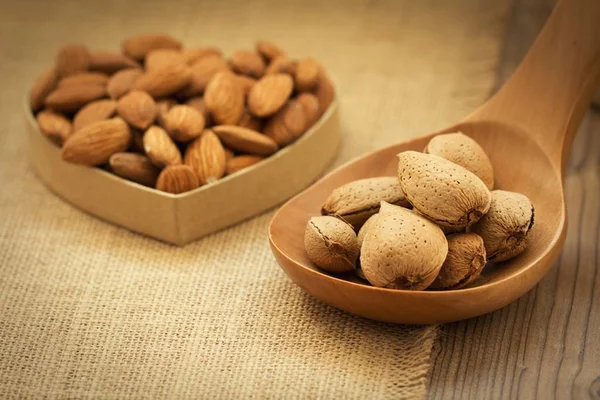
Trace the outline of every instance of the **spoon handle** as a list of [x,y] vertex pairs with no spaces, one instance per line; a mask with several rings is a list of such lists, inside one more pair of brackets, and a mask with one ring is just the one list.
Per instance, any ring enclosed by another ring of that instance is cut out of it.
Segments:
[[555,166],[563,168],[570,152],[571,145],[578,126],[593,97],[595,91],[600,84],[600,0],[564,0],[558,3],[540,34],[516,71],[500,90],[484,105],[467,119],[472,120],[492,120],[513,126],[529,134],[547,154]]

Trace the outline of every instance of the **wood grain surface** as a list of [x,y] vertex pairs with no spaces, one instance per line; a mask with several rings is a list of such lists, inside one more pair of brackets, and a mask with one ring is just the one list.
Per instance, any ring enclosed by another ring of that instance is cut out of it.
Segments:
[[[546,399],[600,399],[600,210],[600,111],[591,109],[585,117],[574,143],[565,180],[569,225],[565,247],[558,263],[536,288],[511,305],[491,314],[442,327],[439,340],[434,349],[433,360],[428,397],[433,399],[456,398],[491,399],[501,398]],[[530,45],[553,7],[552,0],[527,0],[515,3],[507,31],[502,64],[498,72],[499,85],[508,78]]]

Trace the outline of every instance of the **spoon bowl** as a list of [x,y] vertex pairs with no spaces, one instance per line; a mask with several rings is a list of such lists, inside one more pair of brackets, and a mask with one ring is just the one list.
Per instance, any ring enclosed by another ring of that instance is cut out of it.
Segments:
[[[503,88],[489,101],[462,122],[443,130],[406,142],[393,145],[365,155],[340,167],[286,203],[271,220],[269,237],[272,250],[279,264],[292,280],[310,294],[335,307],[363,317],[386,322],[413,324],[444,323],[473,317],[496,310],[514,301],[532,288],[544,276],[560,253],[566,235],[566,213],[562,184],[563,168],[574,134],[600,80],[600,33],[594,21],[600,19],[600,2],[593,0],[570,0],[558,5],[536,42],[519,68]],[[321,205],[334,189],[348,182],[364,178],[396,175],[398,153],[409,150],[422,151],[434,135],[461,131],[478,142],[489,156],[495,169],[495,188],[519,192],[529,197],[535,208],[535,223],[528,237],[528,247],[524,253],[507,262],[486,266],[481,276],[467,288],[448,291],[414,291],[378,288],[369,285],[351,274],[334,275],[319,269],[309,260],[304,248],[304,231],[310,217],[320,214]]]

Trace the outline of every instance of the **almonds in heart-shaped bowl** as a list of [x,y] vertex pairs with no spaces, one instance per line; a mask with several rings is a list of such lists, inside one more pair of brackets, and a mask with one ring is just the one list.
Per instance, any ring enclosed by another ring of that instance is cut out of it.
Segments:
[[54,65],[39,76],[31,89],[26,112],[31,158],[38,175],[50,189],[69,202],[96,216],[134,231],[174,244],[182,245],[257,214],[285,200],[311,183],[325,168],[335,154],[340,141],[335,90],[323,67],[311,58],[295,60],[274,44],[261,40],[253,50],[238,50],[226,58],[219,49],[212,47],[182,48],[182,43],[167,35],[140,35],[124,40],[122,52],[95,51],[80,45],[68,45],[60,49]]

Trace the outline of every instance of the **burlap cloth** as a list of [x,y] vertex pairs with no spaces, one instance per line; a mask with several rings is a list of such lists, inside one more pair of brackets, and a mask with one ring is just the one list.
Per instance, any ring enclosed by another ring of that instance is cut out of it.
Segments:
[[0,11],[1,96],[0,120],[0,397],[102,398],[143,397],[197,398],[420,398],[425,393],[430,354],[437,328],[384,325],[349,315],[312,299],[288,280],[271,255],[266,238],[271,212],[182,248],[172,247],[108,224],[65,204],[39,182],[28,163],[22,118],[23,97],[34,76],[49,62],[60,44],[81,40],[92,47],[116,48],[124,35],[146,31],[167,31],[189,44],[220,44],[226,51],[251,46],[255,38],[272,38],[295,56],[312,55],[324,63],[340,87],[344,142],[337,164],[364,152],[438,128],[466,114],[487,97],[493,84],[508,1],[310,1],[209,2],[187,1],[82,1],[3,2]]

